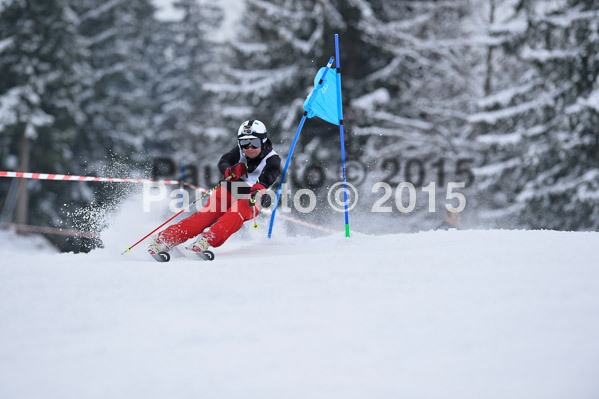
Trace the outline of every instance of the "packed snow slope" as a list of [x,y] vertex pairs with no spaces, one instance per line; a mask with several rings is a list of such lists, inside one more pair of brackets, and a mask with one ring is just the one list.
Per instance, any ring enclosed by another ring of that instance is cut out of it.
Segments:
[[217,258],[211,263],[178,256],[168,263],[158,263],[144,253],[144,245],[122,256],[123,246],[111,246],[85,254],[49,254],[20,248],[5,240],[0,270],[0,397],[5,399],[70,398],[142,398],[328,398],[380,398],[591,399],[599,396],[599,233],[575,233],[544,231],[440,231],[415,234],[314,238],[234,239],[215,251]]

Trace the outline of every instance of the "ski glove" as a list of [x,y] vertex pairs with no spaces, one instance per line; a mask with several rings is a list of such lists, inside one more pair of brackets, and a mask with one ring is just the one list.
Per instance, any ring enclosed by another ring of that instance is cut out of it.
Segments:
[[237,164],[233,166],[226,169],[225,174],[225,178],[230,181],[234,181],[240,179],[242,175],[247,174],[247,168],[245,164],[241,163],[237,163]]
[[255,206],[256,202],[260,200],[261,196],[266,189],[266,187],[259,183],[257,183],[252,186],[250,193],[249,204],[250,208],[251,207]]

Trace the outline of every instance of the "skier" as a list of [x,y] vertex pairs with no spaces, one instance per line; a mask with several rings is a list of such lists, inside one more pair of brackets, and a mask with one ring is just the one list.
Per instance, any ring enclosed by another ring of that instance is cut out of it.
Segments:
[[242,123],[238,130],[237,145],[221,157],[218,166],[226,181],[211,194],[204,208],[159,233],[148,246],[150,256],[167,251],[193,237],[198,237],[190,248],[200,255],[210,247],[219,247],[233,234],[239,230],[245,221],[253,219],[260,211],[260,199],[264,192],[279,178],[281,159],[273,149],[272,144],[268,137],[265,125],[260,120],[250,120]]

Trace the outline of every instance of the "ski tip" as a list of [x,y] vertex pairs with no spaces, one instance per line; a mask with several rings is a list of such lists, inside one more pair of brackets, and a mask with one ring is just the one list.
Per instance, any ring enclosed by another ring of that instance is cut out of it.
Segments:
[[215,256],[213,252],[208,250],[200,252],[194,252],[201,260],[208,261],[213,261],[215,258]]

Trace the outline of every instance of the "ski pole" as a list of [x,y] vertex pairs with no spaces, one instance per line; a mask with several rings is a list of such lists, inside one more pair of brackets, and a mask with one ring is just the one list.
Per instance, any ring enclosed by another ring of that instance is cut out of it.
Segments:
[[256,208],[257,207],[253,206],[253,228],[258,230],[259,226],[256,222]]
[[259,192],[251,192],[250,194],[249,203],[252,208],[253,212],[253,228],[258,230],[259,226],[256,221],[256,207],[257,197]]
[[205,198],[211,194],[215,190],[221,186],[223,182],[227,181],[231,178],[228,178],[221,181],[215,186],[204,193],[197,199],[190,204],[165,222],[156,228],[151,232],[129,247],[124,251],[120,254],[122,255],[128,252],[137,245],[143,241],[149,236],[158,230],[172,220],[181,214],[197,202]]

